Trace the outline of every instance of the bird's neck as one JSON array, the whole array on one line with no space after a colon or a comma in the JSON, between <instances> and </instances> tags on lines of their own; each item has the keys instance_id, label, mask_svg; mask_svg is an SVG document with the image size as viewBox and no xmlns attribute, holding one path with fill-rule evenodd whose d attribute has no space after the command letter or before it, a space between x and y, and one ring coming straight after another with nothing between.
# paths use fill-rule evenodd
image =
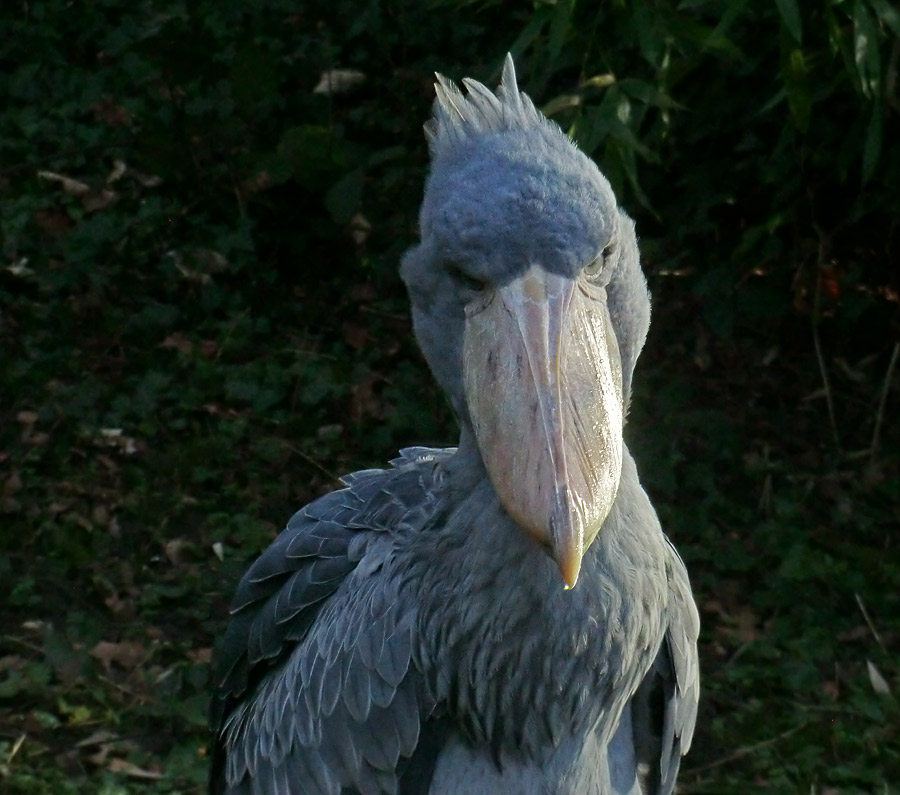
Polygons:
<instances>
[{"instance_id":1,"label":"bird's neck","mask_svg":"<svg viewBox=\"0 0 900 795\"><path fill-rule=\"evenodd\" d=\"M449 482L457 493L469 493L480 484L488 480L487 472L473 430L466 420L460 423L460 436L457 448L455 453L445 466L445 471Z\"/></svg>"},{"instance_id":2,"label":"bird's neck","mask_svg":"<svg viewBox=\"0 0 900 795\"><path fill-rule=\"evenodd\" d=\"M627 451L620 493L623 502L615 508L585 558L582 576L574 589L565 592L556 564L504 511L488 479L471 432L463 433L457 453L445 463L446 505L453 505L427 543L435 545L428 559L441 561L433 580L426 576L418 597L428 621L435 629L427 656L436 662L436 694L465 729L469 740L529 756L556 745L567 728L588 731L603 718L611 732L623 704L611 677L626 676L624 694L632 692L649 661L648 650L657 648L662 629L650 606L660 603L665 582L660 544L662 537ZM597 662L608 659L621 660L627 671L609 670ZM631 612L621 610L626 601L633 606ZM509 715L498 708L506 704Z\"/></svg>"}]
</instances>

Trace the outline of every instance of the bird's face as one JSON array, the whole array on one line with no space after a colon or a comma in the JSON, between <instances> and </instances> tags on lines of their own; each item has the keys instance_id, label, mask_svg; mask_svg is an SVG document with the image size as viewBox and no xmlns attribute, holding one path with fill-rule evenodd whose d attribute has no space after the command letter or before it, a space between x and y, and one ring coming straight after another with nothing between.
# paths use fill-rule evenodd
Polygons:
<instances>
[{"instance_id":1,"label":"bird's face","mask_svg":"<svg viewBox=\"0 0 900 795\"><path fill-rule=\"evenodd\" d=\"M608 184L595 165L545 121L536 128L502 130L458 148L434 164L422 212L423 242L404 260L403 273L412 298L416 333L434 372L454 400L463 421L470 425L490 480L508 514L525 531L548 549L559 565L566 587L575 586L583 555L606 521L616 495L622 467L624 410L623 363L608 294L626 257L636 253L633 226L618 210Z\"/></svg>"}]
</instances>

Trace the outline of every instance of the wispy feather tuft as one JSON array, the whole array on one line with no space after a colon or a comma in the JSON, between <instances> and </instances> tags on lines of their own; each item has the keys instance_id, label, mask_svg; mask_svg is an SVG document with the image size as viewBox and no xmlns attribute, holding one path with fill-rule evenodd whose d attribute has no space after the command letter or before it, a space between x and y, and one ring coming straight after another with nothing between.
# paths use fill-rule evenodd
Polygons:
<instances>
[{"instance_id":1,"label":"wispy feather tuft","mask_svg":"<svg viewBox=\"0 0 900 795\"><path fill-rule=\"evenodd\" d=\"M488 133L539 126L548 123L527 95L519 91L512 57L508 54L505 59L500 85L495 93L479 82L466 77L462 82L469 94L465 95L450 81L439 73L435 84L436 96L432 118L425 126L425 131L433 158L446 154L475 137Z\"/></svg>"}]
</instances>

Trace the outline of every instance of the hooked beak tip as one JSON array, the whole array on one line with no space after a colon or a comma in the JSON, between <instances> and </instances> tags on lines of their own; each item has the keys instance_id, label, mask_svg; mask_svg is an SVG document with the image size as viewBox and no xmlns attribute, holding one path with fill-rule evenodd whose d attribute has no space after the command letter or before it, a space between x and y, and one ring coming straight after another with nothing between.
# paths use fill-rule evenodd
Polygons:
<instances>
[{"instance_id":1,"label":"hooked beak tip","mask_svg":"<svg viewBox=\"0 0 900 795\"><path fill-rule=\"evenodd\" d=\"M575 587L580 571L583 554L583 542L584 538L582 520L574 508L572 492L564 485L557 493L556 505L550 522L553 541L554 554L565 584L565 591Z\"/></svg>"},{"instance_id":2,"label":"hooked beak tip","mask_svg":"<svg viewBox=\"0 0 900 795\"><path fill-rule=\"evenodd\" d=\"M581 554L573 550L571 554L558 560L558 564L564 581L564 590L569 590L575 587L580 572L581 564Z\"/></svg>"}]
</instances>

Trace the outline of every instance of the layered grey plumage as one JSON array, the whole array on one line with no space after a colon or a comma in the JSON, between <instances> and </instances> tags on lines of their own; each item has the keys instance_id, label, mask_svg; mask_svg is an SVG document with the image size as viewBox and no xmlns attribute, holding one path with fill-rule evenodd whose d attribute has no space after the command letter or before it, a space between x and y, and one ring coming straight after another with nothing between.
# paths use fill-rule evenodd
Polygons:
<instances>
[{"instance_id":1,"label":"layered grey plumage","mask_svg":"<svg viewBox=\"0 0 900 795\"><path fill-rule=\"evenodd\" d=\"M698 700L697 615L684 565L664 535L621 437L634 366L649 324L649 303L632 223L617 207L611 188L594 165L518 89L509 58L497 94L467 79L468 97L441 78L429 135L433 164L421 213L422 242L405 256L402 271L412 302L416 336L433 372L460 416L459 448L404 450L391 468L350 474L345 487L304 507L243 577L218 661L211 721L216 735L210 791L217 794L278 795L361 793L480 793L654 795L673 792L681 755L690 747Z\"/></svg>"}]
</instances>

